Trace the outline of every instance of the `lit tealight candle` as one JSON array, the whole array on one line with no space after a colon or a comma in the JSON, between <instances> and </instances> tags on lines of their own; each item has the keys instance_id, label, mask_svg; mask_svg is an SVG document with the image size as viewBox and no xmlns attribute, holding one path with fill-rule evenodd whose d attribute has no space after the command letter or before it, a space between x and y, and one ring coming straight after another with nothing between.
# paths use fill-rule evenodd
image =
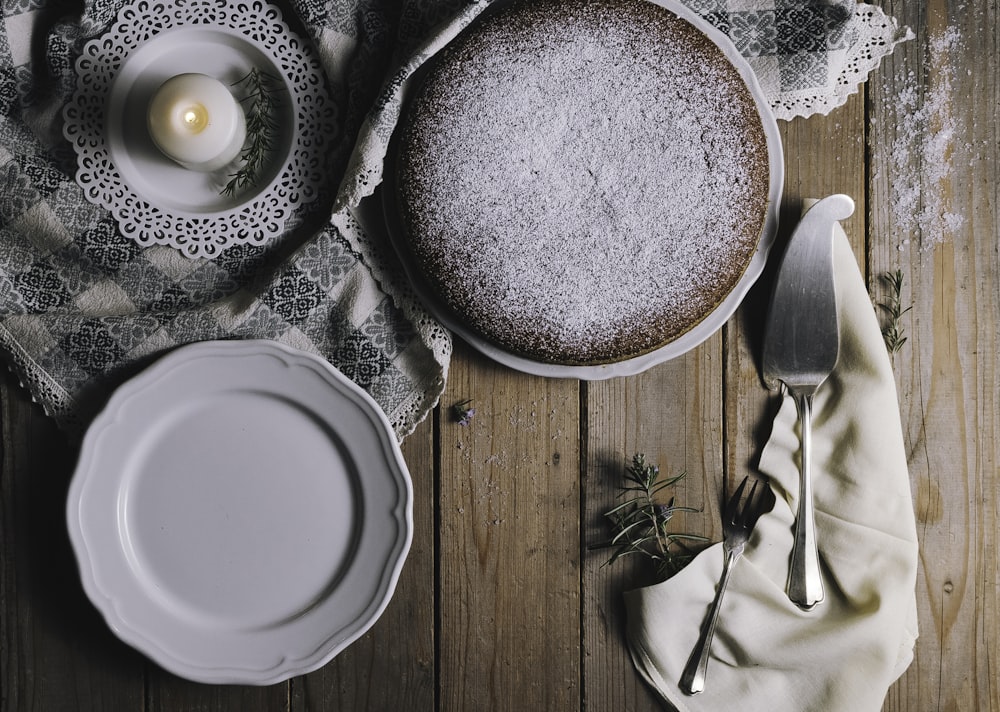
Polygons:
<instances>
[{"instance_id":1,"label":"lit tealight candle","mask_svg":"<svg viewBox=\"0 0 1000 712\"><path fill-rule=\"evenodd\" d=\"M205 172L217 170L232 162L240 153L246 136L246 124L243 109L223 83L204 74L188 73L173 77L162 84L153 97L148 107L147 122L149 133L156 146L168 157L188 169Z\"/></svg>"}]
</instances>

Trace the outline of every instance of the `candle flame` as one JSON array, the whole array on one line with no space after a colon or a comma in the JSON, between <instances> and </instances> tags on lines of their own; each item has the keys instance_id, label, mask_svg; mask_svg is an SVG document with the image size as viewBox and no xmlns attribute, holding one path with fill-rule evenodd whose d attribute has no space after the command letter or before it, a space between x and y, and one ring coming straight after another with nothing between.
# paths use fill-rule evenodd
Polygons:
<instances>
[{"instance_id":1,"label":"candle flame","mask_svg":"<svg viewBox=\"0 0 1000 712\"><path fill-rule=\"evenodd\" d=\"M209 117L207 109L198 103L185 108L181 113L181 117L184 125L191 133L198 133L205 129L209 122Z\"/></svg>"}]
</instances>

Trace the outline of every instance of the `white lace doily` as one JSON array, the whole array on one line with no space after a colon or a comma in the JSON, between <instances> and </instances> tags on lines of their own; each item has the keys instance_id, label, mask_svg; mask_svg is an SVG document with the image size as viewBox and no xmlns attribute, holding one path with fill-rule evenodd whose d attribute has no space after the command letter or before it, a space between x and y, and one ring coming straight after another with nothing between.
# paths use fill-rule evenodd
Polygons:
<instances>
[{"instance_id":1,"label":"white lace doily","mask_svg":"<svg viewBox=\"0 0 1000 712\"><path fill-rule=\"evenodd\" d=\"M78 85L64 112L64 136L73 143L78 159L77 180L89 201L111 210L123 235L143 245L163 244L177 248L189 257L210 258L235 244L261 244L279 235L297 207L315 199L326 176L322 173L335 136L334 107L329 98L320 62L309 44L291 32L277 7L260 0L231 4L205 0L170 0L166 4L141 0L121 10L116 24L103 36L86 44L76 64ZM214 173L200 173L182 168L158 152L145 127L146 106L154 91L169 77L189 71L209 74L234 87L253 68L278 78L283 86L276 94L276 141L255 184L230 195L222 192L236 166Z\"/></svg>"}]
</instances>

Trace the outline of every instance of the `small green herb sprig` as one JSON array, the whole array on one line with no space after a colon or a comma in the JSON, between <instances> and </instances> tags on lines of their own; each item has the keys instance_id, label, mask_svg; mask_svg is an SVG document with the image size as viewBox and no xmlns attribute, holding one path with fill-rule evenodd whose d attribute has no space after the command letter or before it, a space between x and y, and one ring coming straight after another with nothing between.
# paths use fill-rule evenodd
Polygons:
<instances>
[{"instance_id":1,"label":"small green herb sprig","mask_svg":"<svg viewBox=\"0 0 1000 712\"><path fill-rule=\"evenodd\" d=\"M675 512L699 510L676 505L674 496L664 504L657 501L657 495L682 479L685 473L672 477L661 479L658 466L647 463L643 454L636 454L627 468L618 497L626 500L604 514L612 529L612 539L591 548L614 548L613 552L605 565L609 565L626 556L637 555L648 558L655 565L655 573L659 580L667 579L686 565L696 553L688 546L688 542L707 542L705 537L693 534L671 532L668 526Z\"/></svg>"},{"instance_id":2,"label":"small green herb sprig","mask_svg":"<svg viewBox=\"0 0 1000 712\"><path fill-rule=\"evenodd\" d=\"M223 195L232 196L242 189L256 183L269 153L273 150L277 133L277 125L274 119L274 111L277 105L274 94L284 89L278 78L255 67L246 75L233 85L245 87L246 95L241 101L245 104L247 137L247 141L241 154L242 165L236 173L231 174L231 179L221 191Z\"/></svg>"},{"instance_id":3,"label":"small green herb sprig","mask_svg":"<svg viewBox=\"0 0 1000 712\"><path fill-rule=\"evenodd\" d=\"M888 350L891 355L897 353L907 340L900 323L901 317L909 311L912 307L903 308L901 296L904 277L902 271L898 269L894 272L886 273L881 276L881 280L888 286L889 293L885 301L876 305L886 313L886 322L882 329L882 334Z\"/></svg>"}]
</instances>

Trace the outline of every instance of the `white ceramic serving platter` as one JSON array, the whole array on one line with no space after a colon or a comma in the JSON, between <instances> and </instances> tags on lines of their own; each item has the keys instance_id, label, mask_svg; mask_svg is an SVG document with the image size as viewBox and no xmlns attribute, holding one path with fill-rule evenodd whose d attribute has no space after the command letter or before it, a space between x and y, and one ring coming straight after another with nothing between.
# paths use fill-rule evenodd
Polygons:
<instances>
[{"instance_id":1,"label":"white ceramic serving platter","mask_svg":"<svg viewBox=\"0 0 1000 712\"><path fill-rule=\"evenodd\" d=\"M215 341L185 346L171 353L119 388L88 430L69 493L67 522L86 592L116 634L168 670L192 680L211 683L271 684L319 668L361 635L377 620L392 594L412 537L412 485L389 422L373 399L321 358L269 341Z\"/></svg>"},{"instance_id":2,"label":"white ceramic serving platter","mask_svg":"<svg viewBox=\"0 0 1000 712\"><path fill-rule=\"evenodd\" d=\"M717 45L743 78L755 101L766 137L769 166L768 205L758 249L741 278L730 293L715 309L693 328L667 344L651 352L618 362L584 366L555 364L532 360L506 350L481 335L462 321L427 286L407 254L404 235L394 216L392 207L386 206L384 221L413 287L422 301L441 323L483 354L497 362L521 372L548 377L599 380L636 374L688 352L712 336L732 317L753 285L762 273L777 232L778 216L784 176L784 161L780 133L768 101L751 67L727 36L677 0L648 0L664 7L696 27Z\"/></svg>"}]
</instances>

